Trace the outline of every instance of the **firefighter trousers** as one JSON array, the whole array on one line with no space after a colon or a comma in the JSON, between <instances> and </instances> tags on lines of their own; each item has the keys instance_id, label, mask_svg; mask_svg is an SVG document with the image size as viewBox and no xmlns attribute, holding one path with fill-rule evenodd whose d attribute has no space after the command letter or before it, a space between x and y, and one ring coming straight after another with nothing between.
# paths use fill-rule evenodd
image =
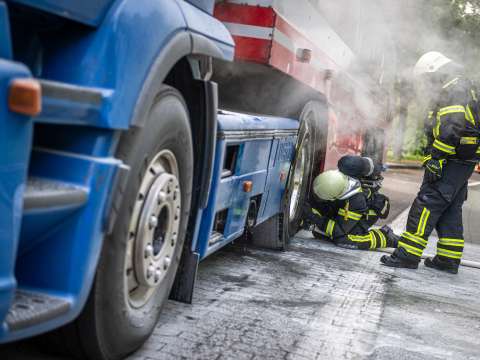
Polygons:
<instances>
[{"instance_id":1,"label":"firefighter trousers","mask_svg":"<svg viewBox=\"0 0 480 360\"><path fill-rule=\"evenodd\" d=\"M369 210L369 214L359 214L354 212L350 212L347 219L343 216L338 216L334 218L318 217L312 222L316 225L313 231L313 235L318 238L327 238L334 242L337 246L352 249L366 250L380 248L392 247L391 242L388 238L387 234L381 229L370 229L371 226L377 222L378 217L373 210ZM360 218L353 218L357 216Z\"/></svg>"},{"instance_id":2,"label":"firefighter trousers","mask_svg":"<svg viewBox=\"0 0 480 360\"><path fill-rule=\"evenodd\" d=\"M403 248L403 252L397 251L397 255L411 261L419 261L427 244L429 235L436 228L439 238L437 245L437 255L443 260L453 261L459 263L462 256L464 244L463 234L462 207L467 197L468 181L473 172L475 164L452 160L448 160L443 169L442 177L431 184L424 179L419 192L410 209L407 222L406 230L401 237L397 248Z\"/></svg>"}]
</instances>

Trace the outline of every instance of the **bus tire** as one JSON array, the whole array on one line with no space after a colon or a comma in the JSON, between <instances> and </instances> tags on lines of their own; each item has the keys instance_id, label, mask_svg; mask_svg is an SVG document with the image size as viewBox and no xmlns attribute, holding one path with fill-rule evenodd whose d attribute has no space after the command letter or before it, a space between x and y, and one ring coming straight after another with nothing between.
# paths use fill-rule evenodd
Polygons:
<instances>
[{"instance_id":1,"label":"bus tire","mask_svg":"<svg viewBox=\"0 0 480 360\"><path fill-rule=\"evenodd\" d=\"M105 237L94 283L85 307L76 321L60 330L72 355L82 359L103 360L121 359L138 349L151 335L170 292L179 263L187 226L191 198L193 171L193 147L187 106L180 93L173 88L164 85L153 100L144 127L133 128L122 135L116 155L132 168L111 235Z\"/></svg>"},{"instance_id":2,"label":"bus tire","mask_svg":"<svg viewBox=\"0 0 480 360\"><path fill-rule=\"evenodd\" d=\"M251 244L257 247L276 250L286 250L289 242L287 225L288 226L284 211L281 212L263 222L255 226L250 232L250 236L249 236Z\"/></svg>"},{"instance_id":3,"label":"bus tire","mask_svg":"<svg viewBox=\"0 0 480 360\"><path fill-rule=\"evenodd\" d=\"M327 131L326 108L320 101L312 100L305 104L299 117L300 125L295 154L290 171L285 194L285 205L289 207L287 214L288 218L288 232L290 238L294 236L302 226L302 205L309 201L310 194L310 190L313 180L322 170L326 149Z\"/></svg>"}]
</instances>

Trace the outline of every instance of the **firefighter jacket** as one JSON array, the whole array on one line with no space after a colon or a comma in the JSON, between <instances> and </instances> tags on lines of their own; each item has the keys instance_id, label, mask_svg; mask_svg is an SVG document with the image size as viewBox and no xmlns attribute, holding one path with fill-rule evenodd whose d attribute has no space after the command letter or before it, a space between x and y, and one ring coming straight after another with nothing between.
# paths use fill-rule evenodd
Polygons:
<instances>
[{"instance_id":1,"label":"firefighter jacket","mask_svg":"<svg viewBox=\"0 0 480 360\"><path fill-rule=\"evenodd\" d=\"M371 226L376 223L379 218L387 218L389 210L389 201L386 196L375 191L371 191L370 188L363 188L362 191L355 194L347 199L330 201L321 201L313 195L310 201L311 212L307 216L310 223L314 224L321 233L335 242L340 241L344 242L347 241L360 244L360 248L374 248L387 246L387 240L385 235L378 229L370 230Z\"/></svg>"},{"instance_id":2,"label":"firefighter jacket","mask_svg":"<svg viewBox=\"0 0 480 360\"><path fill-rule=\"evenodd\" d=\"M457 77L444 84L437 99L431 106L426 123L427 146L424 161L431 159L454 159L470 161L475 161L480 158L479 143L479 130L480 126L478 116L478 105L477 96L475 88L471 82L459 77Z\"/></svg>"}]
</instances>

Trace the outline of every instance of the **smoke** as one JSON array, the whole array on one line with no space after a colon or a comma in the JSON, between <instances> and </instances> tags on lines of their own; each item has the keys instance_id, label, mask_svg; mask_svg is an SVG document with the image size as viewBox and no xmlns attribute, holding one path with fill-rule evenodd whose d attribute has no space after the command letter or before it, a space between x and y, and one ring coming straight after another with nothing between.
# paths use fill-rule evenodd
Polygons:
<instances>
[{"instance_id":1,"label":"smoke","mask_svg":"<svg viewBox=\"0 0 480 360\"><path fill-rule=\"evenodd\" d=\"M386 122L396 119L389 142L402 146L405 142L412 148L418 147L418 128L423 127L423 116L430 94L426 92L416 94L411 74L414 64L423 53L430 51L439 51L465 67L470 76L480 74L480 68L477 59L479 55L479 46L466 35L465 28L460 22L469 20L463 17L479 15L478 9L471 3L462 9L459 1L445 0L339 0L333 1L307 0L318 10L355 54L355 58L345 72L358 83L353 92L354 102L342 101L342 113L355 113L359 111L366 115L354 126L348 126L353 130L357 130L359 125L363 127L385 127ZM345 74L337 74L335 86L341 87L348 83ZM408 110L410 110L407 123Z\"/></svg>"},{"instance_id":2,"label":"smoke","mask_svg":"<svg viewBox=\"0 0 480 360\"><path fill-rule=\"evenodd\" d=\"M416 99L410 76L413 66L421 54L434 50L439 51L472 69L479 67L476 63L478 48L475 44L465 44L465 33L445 11L455 0L272 0L258 0L258 5L271 6L321 48L342 70L333 74L332 81L331 106L338 120L336 133L343 133L345 138L360 130L380 128L387 128L392 119L407 114L402 107L408 106L412 99ZM292 111L282 108L291 106L283 99L289 99L295 106L304 97L305 91L289 87L292 82L281 74L273 72L266 75L266 71L258 66L235 63L217 71L223 88L219 94L225 96L231 94L231 107L238 106L239 93L245 105L236 110L281 115L298 113L296 106ZM421 117L414 123L408 124L408 131L421 125ZM401 130L401 134L395 134L394 138L403 143L403 134L407 131ZM416 104L413 109L420 114L423 105ZM469 12L474 13L476 8L470 7ZM235 85L232 79L238 79ZM221 99L221 103L230 103Z\"/></svg>"}]
</instances>

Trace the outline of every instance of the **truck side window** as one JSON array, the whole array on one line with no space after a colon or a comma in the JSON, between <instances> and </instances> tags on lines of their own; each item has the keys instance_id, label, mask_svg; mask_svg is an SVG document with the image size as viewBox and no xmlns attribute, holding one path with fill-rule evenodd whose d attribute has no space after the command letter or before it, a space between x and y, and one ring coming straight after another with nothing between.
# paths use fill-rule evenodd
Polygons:
<instances>
[{"instance_id":1,"label":"truck side window","mask_svg":"<svg viewBox=\"0 0 480 360\"><path fill-rule=\"evenodd\" d=\"M240 145L227 145L224 160L222 172L222 178L228 177L233 175L234 174Z\"/></svg>"}]
</instances>

